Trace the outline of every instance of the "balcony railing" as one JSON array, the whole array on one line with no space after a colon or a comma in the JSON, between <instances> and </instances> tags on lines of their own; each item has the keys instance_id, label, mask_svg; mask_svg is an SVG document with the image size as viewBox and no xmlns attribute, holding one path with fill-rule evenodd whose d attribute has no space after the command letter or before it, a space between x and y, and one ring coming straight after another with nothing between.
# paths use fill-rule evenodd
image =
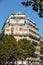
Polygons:
<instances>
[{"instance_id":1,"label":"balcony railing","mask_svg":"<svg viewBox=\"0 0 43 65\"><path fill-rule=\"evenodd\" d=\"M40 36L38 32L37 34L37 32L30 29L29 30L29 31L39 36Z\"/></svg>"},{"instance_id":2,"label":"balcony railing","mask_svg":"<svg viewBox=\"0 0 43 65\"><path fill-rule=\"evenodd\" d=\"M39 29L35 26L33 26L33 25L29 23L29 25L39 31Z\"/></svg>"},{"instance_id":3,"label":"balcony railing","mask_svg":"<svg viewBox=\"0 0 43 65\"><path fill-rule=\"evenodd\" d=\"M32 44L36 46L38 45L38 43L34 41L32 41Z\"/></svg>"},{"instance_id":4,"label":"balcony railing","mask_svg":"<svg viewBox=\"0 0 43 65\"><path fill-rule=\"evenodd\" d=\"M27 36L30 34L26 32L13 32L14 36L15 35Z\"/></svg>"},{"instance_id":5,"label":"balcony railing","mask_svg":"<svg viewBox=\"0 0 43 65\"><path fill-rule=\"evenodd\" d=\"M32 35L33 34L29 34L29 37L35 40L41 41L39 40L41 39L37 37Z\"/></svg>"}]
</instances>

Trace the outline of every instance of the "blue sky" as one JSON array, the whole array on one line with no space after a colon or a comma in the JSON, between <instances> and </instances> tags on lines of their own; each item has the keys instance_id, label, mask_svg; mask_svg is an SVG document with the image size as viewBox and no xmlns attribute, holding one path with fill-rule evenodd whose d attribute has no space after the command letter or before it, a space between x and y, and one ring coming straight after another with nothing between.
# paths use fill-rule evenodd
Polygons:
<instances>
[{"instance_id":1,"label":"blue sky","mask_svg":"<svg viewBox=\"0 0 43 65\"><path fill-rule=\"evenodd\" d=\"M34 21L39 29L40 34L43 38L43 18L40 18L38 15L38 13L33 11L31 6L27 7L24 6L20 3L23 1L27 1L25 0L1 0L0 5L0 33L2 31L2 27L5 21L12 13L21 12L26 14L30 19Z\"/></svg>"}]
</instances>

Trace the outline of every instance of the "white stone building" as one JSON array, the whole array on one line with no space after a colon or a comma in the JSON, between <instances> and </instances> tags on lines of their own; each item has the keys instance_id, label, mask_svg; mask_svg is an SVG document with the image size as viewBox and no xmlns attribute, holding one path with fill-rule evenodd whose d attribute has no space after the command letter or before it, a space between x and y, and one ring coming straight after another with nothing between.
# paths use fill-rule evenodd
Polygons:
<instances>
[{"instance_id":1,"label":"white stone building","mask_svg":"<svg viewBox=\"0 0 43 65\"><path fill-rule=\"evenodd\" d=\"M32 61L30 62L34 61L34 64L36 61L36 64L35 65L39 64L39 62L40 56L39 58L40 54L40 37L39 30L36 25L32 20L28 19L28 17L24 14L20 12L19 12L15 14L11 14L11 16L9 16L9 17L6 21L2 29L3 32L6 36L6 34L11 35L11 34L15 36L14 37L18 40L24 38L29 39L27 40L31 40L31 41L34 45L36 48L36 50L34 58L29 59Z\"/></svg>"}]
</instances>

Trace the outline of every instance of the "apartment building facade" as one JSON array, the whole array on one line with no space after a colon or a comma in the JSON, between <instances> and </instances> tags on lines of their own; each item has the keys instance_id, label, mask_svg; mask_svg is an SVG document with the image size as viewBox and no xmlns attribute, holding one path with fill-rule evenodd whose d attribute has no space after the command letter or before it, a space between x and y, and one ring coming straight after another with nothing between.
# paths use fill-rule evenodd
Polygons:
<instances>
[{"instance_id":1,"label":"apartment building facade","mask_svg":"<svg viewBox=\"0 0 43 65\"><path fill-rule=\"evenodd\" d=\"M4 26L3 26L2 30L5 35L8 34L8 35L14 35L14 36L16 38L17 41L24 38L26 38L26 39L31 40L32 44L35 46L36 50L34 58L30 58L30 60L32 64L32 60L34 65L39 65L39 62L40 62L40 34L39 34L39 29L37 28L36 24L31 20L26 15L20 12L19 12L15 14L11 14L11 16L9 16L9 18L6 20L6 22L4 23ZM35 64L34 63L35 63Z\"/></svg>"}]
</instances>

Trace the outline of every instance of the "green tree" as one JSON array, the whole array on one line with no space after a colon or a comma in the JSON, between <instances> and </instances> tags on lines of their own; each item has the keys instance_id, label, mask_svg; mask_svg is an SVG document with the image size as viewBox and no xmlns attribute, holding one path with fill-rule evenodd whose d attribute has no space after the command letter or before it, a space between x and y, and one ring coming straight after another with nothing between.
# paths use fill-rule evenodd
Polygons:
<instances>
[{"instance_id":1,"label":"green tree","mask_svg":"<svg viewBox=\"0 0 43 65\"><path fill-rule=\"evenodd\" d=\"M38 12L38 15L41 17L43 17L43 0L28 0L25 2L26 1L22 2L22 5L27 6L31 6L32 5L33 10L36 12Z\"/></svg>"},{"instance_id":2,"label":"green tree","mask_svg":"<svg viewBox=\"0 0 43 65\"><path fill-rule=\"evenodd\" d=\"M33 53L34 55L35 49L35 48L31 42L30 40L25 39L21 39L18 41L18 45L20 49L19 52L19 56L21 57L22 61L22 65L23 65L23 59L30 58L28 57L32 56ZM29 64L29 59L28 62Z\"/></svg>"},{"instance_id":3,"label":"green tree","mask_svg":"<svg viewBox=\"0 0 43 65\"><path fill-rule=\"evenodd\" d=\"M40 44L41 45L40 48L40 53L43 54L43 41L41 41Z\"/></svg>"},{"instance_id":4,"label":"green tree","mask_svg":"<svg viewBox=\"0 0 43 65\"><path fill-rule=\"evenodd\" d=\"M19 45L21 50L22 49L21 53L23 54L21 56L27 57L26 58L31 56L35 51L35 47L33 45L30 40L24 39L22 39L18 41L18 47Z\"/></svg>"},{"instance_id":5,"label":"green tree","mask_svg":"<svg viewBox=\"0 0 43 65\"><path fill-rule=\"evenodd\" d=\"M28 58L26 57L30 57L35 51L35 49L32 43L30 43L32 42L26 39L21 39L17 41L16 40L14 37L15 36L9 35L4 35L1 41L0 42L0 59L7 61L8 60L12 60L23 59L21 60ZM17 64L17 63L16 62L16 64Z\"/></svg>"},{"instance_id":6,"label":"green tree","mask_svg":"<svg viewBox=\"0 0 43 65\"><path fill-rule=\"evenodd\" d=\"M17 47L16 40L12 35L7 36L9 35L4 35L2 39L2 43L0 45L1 51L0 49L0 53L1 59L6 60L7 60L14 56L14 52L15 52ZM1 47L2 46L2 49Z\"/></svg>"}]
</instances>

